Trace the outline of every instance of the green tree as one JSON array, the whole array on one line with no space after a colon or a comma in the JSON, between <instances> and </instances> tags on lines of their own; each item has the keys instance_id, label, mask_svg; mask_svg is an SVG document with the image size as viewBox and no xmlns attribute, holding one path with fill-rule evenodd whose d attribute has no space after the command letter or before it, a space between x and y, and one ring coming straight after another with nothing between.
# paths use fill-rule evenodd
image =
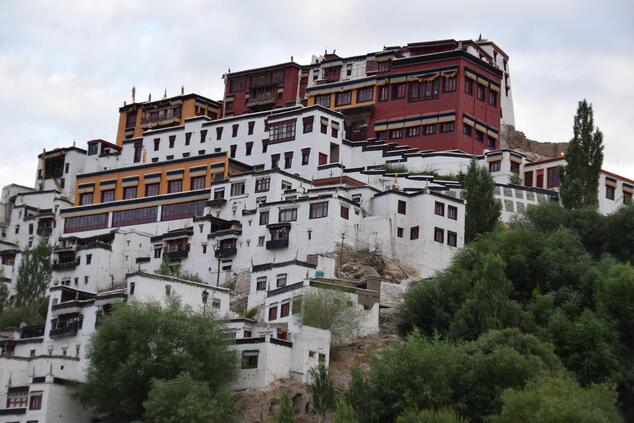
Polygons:
<instances>
[{"instance_id":1,"label":"green tree","mask_svg":"<svg viewBox=\"0 0 634 423\"><path fill-rule=\"evenodd\" d=\"M351 379L348 385L347 389L344 393L344 397L346 401L353 409L359 423L371 423L378 422L379 416L374 412L382 406L377 400L373 394L367 379L360 368L356 366L351 369Z\"/></svg>"},{"instance_id":2,"label":"green tree","mask_svg":"<svg viewBox=\"0 0 634 423\"><path fill-rule=\"evenodd\" d=\"M333 344L337 344L358 334L360 327L361 314L360 310L355 309L354 304L350 301L349 294L343 290L335 289L316 289L311 292L304 294L302 300L302 324L331 331L331 340Z\"/></svg>"},{"instance_id":3,"label":"green tree","mask_svg":"<svg viewBox=\"0 0 634 423\"><path fill-rule=\"evenodd\" d=\"M178 423L182 422L201 423L221 423L235 421L235 416L231 404L229 395L225 392L212 393L207 382L194 380L189 373L184 372L169 380L161 379L152 380L151 387L148 398L143 404L145 410L144 417L145 421L156 423Z\"/></svg>"},{"instance_id":4,"label":"green tree","mask_svg":"<svg viewBox=\"0 0 634 423\"><path fill-rule=\"evenodd\" d=\"M358 422L354 408L344 400L338 400L337 402L336 411L334 419L334 423L356 423Z\"/></svg>"},{"instance_id":5,"label":"green tree","mask_svg":"<svg viewBox=\"0 0 634 423\"><path fill-rule=\"evenodd\" d=\"M76 395L85 406L91 407L115 420L130 421L142 418L144 411L144 402L149 399L153 380L171 381L183 373L191 376L194 381L204 383L212 398L224 398L225 390L234 377L236 366L236 355L228 349L227 338L223 333L221 323L210 313L201 314L184 307L175 299L162 308L158 303L133 303L116 307L112 316L104 320L91 339L88 352L89 364L85 383L77 386ZM178 391L185 384L180 380L168 385L158 384L159 393ZM187 403L193 398L204 397L208 393L198 385L198 389L191 398L179 394L177 400ZM162 413L160 407L154 407L155 412Z\"/></svg>"},{"instance_id":6,"label":"green tree","mask_svg":"<svg viewBox=\"0 0 634 423\"><path fill-rule=\"evenodd\" d=\"M566 154L566 166L560 169L560 195L563 206L570 209L588 206L596 207L598 203L598 190L599 176L603 160L603 135L599 129L594 126L592 106L585 99L579 102L577 112L574 118L573 131L573 137L569 144Z\"/></svg>"},{"instance_id":7,"label":"green tree","mask_svg":"<svg viewBox=\"0 0 634 423\"><path fill-rule=\"evenodd\" d=\"M295 419L292 401L288 392L287 391L283 391L280 401L280 409L274 423L294 423Z\"/></svg>"},{"instance_id":8,"label":"green tree","mask_svg":"<svg viewBox=\"0 0 634 423\"><path fill-rule=\"evenodd\" d=\"M467 171L463 178L463 184L466 191L466 211L465 234L466 243L475 239L477 235L492 231L496 227L500 214L500 206L494 197L494 192L495 184L488 170L478 165L477 161L474 157L470 163Z\"/></svg>"},{"instance_id":9,"label":"green tree","mask_svg":"<svg viewBox=\"0 0 634 423\"><path fill-rule=\"evenodd\" d=\"M328 411L333 410L336 404L336 393L334 388L330 379L329 371L324 362L320 361L318 365L309 370L309 376L311 381L308 387L309 392L311 396L311 405L313 410L319 417L321 422Z\"/></svg>"},{"instance_id":10,"label":"green tree","mask_svg":"<svg viewBox=\"0 0 634 423\"><path fill-rule=\"evenodd\" d=\"M0 314L1 316L5 308L8 304L9 291L3 279L4 279L4 270L1 266L0 269Z\"/></svg>"},{"instance_id":11,"label":"green tree","mask_svg":"<svg viewBox=\"0 0 634 423\"><path fill-rule=\"evenodd\" d=\"M509 389L502 394L503 406L500 414L492 419L493 423L555 422L566 423L614 423L622 421L616 406L617 396L611 387L603 385L593 385L587 388L583 388L570 377L560 376L541 377L528 383L524 389Z\"/></svg>"},{"instance_id":12,"label":"green tree","mask_svg":"<svg viewBox=\"0 0 634 423\"><path fill-rule=\"evenodd\" d=\"M409 411L397 418L397 423L468 423L468 420L463 418L455 411L451 409L444 408L439 410L431 409L423 410L419 412L413 411Z\"/></svg>"},{"instance_id":13,"label":"green tree","mask_svg":"<svg viewBox=\"0 0 634 423\"><path fill-rule=\"evenodd\" d=\"M605 231L603 234L606 240L606 251L617 259L634 265L634 205L629 205L620 208L618 211L606 217Z\"/></svg>"},{"instance_id":14,"label":"green tree","mask_svg":"<svg viewBox=\"0 0 634 423\"><path fill-rule=\"evenodd\" d=\"M42 240L36 247L22 251L20 265L18 269L16 284L16 307L36 304L40 302L46 295L52 275L51 260L52 247Z\"/></svg>"}]
</instances>

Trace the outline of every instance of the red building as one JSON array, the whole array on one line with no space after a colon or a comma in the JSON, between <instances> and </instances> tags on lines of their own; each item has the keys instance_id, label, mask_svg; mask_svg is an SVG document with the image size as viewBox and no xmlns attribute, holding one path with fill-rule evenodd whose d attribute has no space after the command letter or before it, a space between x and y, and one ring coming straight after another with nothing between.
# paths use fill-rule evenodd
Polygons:
<instances>
[{"instance_id":1,"label":"red building","mask_svg":"<svg viewBox=\"0 0 634 423\"><path fill-rule=\"evenodd\" d=\"M298 64L293 62L289 62L272 66L225 74L223 77L225 81L224 103L223 108L225 117L295 105L304 97L305 80L304 87L300 87L300 83L302 67Z\"/></svg>"}]
</instances>

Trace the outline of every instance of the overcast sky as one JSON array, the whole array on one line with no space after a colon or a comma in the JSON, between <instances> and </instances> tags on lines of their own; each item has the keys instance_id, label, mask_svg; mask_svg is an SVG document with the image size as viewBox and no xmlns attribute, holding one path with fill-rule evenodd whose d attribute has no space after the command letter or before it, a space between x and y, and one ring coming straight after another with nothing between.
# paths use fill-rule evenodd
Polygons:
<instances>
[{"instance_id":1,"label":"overcast sky","mask_svg":"<svg viewBox=\"0 0 634 423\"><path fill-rule=\"evenodd\" d=\"M604 134L606 169L634 179L634 82L634 1L533 0L529 1L371 1L367 0L307 1L205 1L201 0L143 1L62 1L0 0L0 187L12 182L33 186L37 154L45 149L76 144L85 148L85 141L96 138L114 141L119 107L130 98L131 86L136 85L137 99L160 98L166 88L168 95L178 94L181 88L215 99L222 99L222 75L229 67L234 71L288 61L292 55L300 63L309 63L311 55L334 49L342 56L362 54L390 45L449 38L463 39L483 37L494 41L510 55L510 73L514 94L516 126L530 138L542 141L567 141L572 135L572 120L579 99L586 98L594 105L595 121Z\"/></svg>"}]
</instances>

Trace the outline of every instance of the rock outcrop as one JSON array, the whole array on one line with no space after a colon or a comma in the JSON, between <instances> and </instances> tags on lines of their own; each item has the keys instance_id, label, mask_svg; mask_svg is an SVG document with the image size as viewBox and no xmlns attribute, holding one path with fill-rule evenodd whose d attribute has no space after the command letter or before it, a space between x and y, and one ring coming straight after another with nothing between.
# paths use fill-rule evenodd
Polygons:
<instances>
[{"instance_id":1,"label":"rock outcrop","mask_svg":"<svg viewBox=\"0 0 634 423\"><path fill-rule=\"evenodd\" d=\"M557 157L563 154L567 150L568 142L541 142L533 140L527 138L523 132L515 130L512 126L503 126L501 131L502 147L520 151L525 154L529 159L534 161Z\"/></svg>"}]
</instances>

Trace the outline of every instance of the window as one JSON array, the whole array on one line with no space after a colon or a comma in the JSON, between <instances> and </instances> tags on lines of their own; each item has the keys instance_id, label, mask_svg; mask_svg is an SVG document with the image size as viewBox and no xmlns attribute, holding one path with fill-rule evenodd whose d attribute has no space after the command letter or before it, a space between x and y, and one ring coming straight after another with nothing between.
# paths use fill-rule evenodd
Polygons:
<instances>
[{"instance_id":1,"label":"window","mask_svg":"<svg viewBox=\"0 0 634 423\"><path fill-rule=\"evenodd\" d=\"M435 214L440 216L444 216L445 212L445 204L441 202L437 201L435 203Z\"/></svg>"},{"instance_id":2,"label":"window","mask_svg":"<svg viewBox=\"0 0 634 423\"><path fill-rule=\"evenodd\" d=\"M302 165L307 165L309 164L310 152L310 148L303 148L302 151Z\"/></svg>"},{"instance_id":3,"label":"window","mask_svg":"<svg viewBox=\"0 0 634 423\"><path fill-rule=\"evenodd\" d=\"M258 246L264 246L265 241L265 237L264 236L260 236L259 238L258 236Z\"/></svg>"},{"instance_id":4,"label":"window","mask_svg":"<svg viewBox=\"0 0 634 423\"><path fill-rule=\"evenodd\" d=\"M631 192L623 191L623 204L628 205L632 204L632 194Z\"/></svg>"},{"instance_id":5,"label":"window","mask_svg":"<svg viewBox=\"0 0 634 423\"><path fill-rule=\"evenodd\" d=\"M404 234L404 228L398 227L397 228L397 237L402 238L403 238Z\"/></svg>"},{"instance_id":6,"label":"window","mask_svg":"<svg viewBox=\"0 0 634 423\"><path fill-rule=\"evenodd\" d=\"M443 81L443 92L456 92L457 80L456 76L452 76L454 77L445 77Z\"/></svg>"},{"instance_id":7,"label":"window","mask_svg":"<svg viewBox=\"0 0 634 423\"><path fill-rule=\"evenodd\" d=\"M189 202L172 204L162 206L161 220L163 221L196 217L201 216L207 203L207 200L198 200Z\"/></svg>"},{"instance_id":8,"label":"window","mask_svg":"<svg viewBox=\"0 0 634 423\"><path fill-rule=\"evenodd\" d=\"M494 90L489 90L489 105L493 107L497 107L497 92L493 91Z\"/></svg>"},{"instance_id":9,"label":"window","mask_svg":"<svg viewBox=\"0 0 634 423\"><path fill-rule=\"evenodd\" d=\"M270 187L270 177L265 177L267 178L262 178L256 179L255 184L255 192L265 192L269 191Z\"/></svg>"},{"instance_id":10,"label":"window","mask_svg":"<svg viewBox=\"0 0 634 423\"><path fill-rule=\"evenodd\" d=\"M351 104L352 98L352 93L351 91L348 91L344 92L336 93L335 106L339 106Z\"/></svg>"},{"instance_id":11,"label":"window","mask_svg":"<svg viewBox=\"0 0 634 423\"><path fill-rule=\"evenodd\" d=\"M288 209L280 210L279 215L279 222L287 222L296 221L297 219L297 208L291 208L293 209Z\"/></svg>"},{"instance_id":12,"label":"window","mask_svg":"<svg viewBox=\"0 0 634 423\"><path fill-rule=\"evenodd\" d=\"M235 144L230 146L230 158L234 158L236 157L237 145L236 146Z\"/></svg>"},{"instance_id":13,"label":"window","mask_svg":"<svg viewBox=\"0 0 634 423\"><path fill-rule=\"evenodd\" d=\"M93 230L106 228L108 224L108 213L103 213L101 214L66 218L64 222L64 232L69 233ZM20 227L16 226L16 234Z\"/></svg>"},{"instance_id":14,"label":"window","mask_svg":"<svg viewBox=\"0 0 634 423\"><path fill-rule=\"evenodd\" d=\"M188 132L186 133L185 134L185 144L186 146L190 145L191 138L192 132Z\"/></svg>"},{"instance_id":15,"label":"window","mask_svg":"<svg viewBox=\"0 0 634 423\"><path fill-rule=\"evenodd\" d=\"M261 211L259 217L259 224L262 225L267 225L269 222L269 211Z\"/></svg>"},{"instance_id":16,"label":"window","mask_svg":"<svg viewBox=\"0 0 634 423\"><path fill-rule=\"evenodd\" d=\"M371 101L373 98L374 91L374 87L372 85L371 87L367 87L358 89L357 92L357 102L362 102Z\"/></svg>"},{"instance_id":17,"label":"window","mask_svg":"<svg viewBox=\"0 0 634 423\"><path fill-rule=\"evenodd\" d=\"M289 316L290 312L290 302L286 302L281 304L280 315L280 317L285 317Z\"/></svg>"},{"instance_id":18,"label":"window","mask_svg":"<svg viewBox=\"0 0 634 423\"><path fill-rule=\"evenodd\" d=\"M497 172L501 170L501 160L497 160L499 161L490 162L489 165L489 172Z\"/></svg>"},{"instance_id":19,"label":"window","mask_svg":"<svg viewBox=\"0 0 634 423\"><path fill-rule=\"evenodd\" d=\"M466 124L463 124L463 134L469 137L473 136L472 135L472 127Z\"/></svg>"},{"instance_id":20,"label":"window","mask_svg":"<svg viewBox=\"0 0 634 423\"><path fill-rule=\"evenodd\" d=\"M143 148L142 142L135 142L134 147L134 157L133 161L136 163L141 161Z\"/></svg>"},{"instance_id":21,"label":"window","mask_svg":"<svg viewBox=\"0 0 634 423\"><path fill-rule=\"evenodd\" d=\"M7 393L6 408L26 408L28 401L28 391L29 389L27 385L26 387L9 387Z\"/></svg>"},{"instance_id":22,"label":"window","mask_svg":"<svg viewBox=\"0 0 634 423\"><path fill-rule=\"evenodd\" d=\"M248 135L252 135L254 130L255 122L256 121L251 121L249 122L248 123Z\"/></svg>"},{"instance_id":23,"label":"window","mask_svg":"<svg viewBox=\"0 0 634 423\"><path fill-rule=\"evenodd\" d=\"M170 137L169 135L169 148L174 148L175 141L176 137L175 135L171 135Z\"/></svg>"},{"instance_id":24,"label":"window","mask_svg":"<svg viewBox=\"0 0 634 423\"><path fill-rule=\"evenodd\" d=\"M160 258L161 256L162 247L155 247L154 250L154 258Z\"/></svg>"},{"instance_id":25,"label":"window","mask_svg":"<svg viewBox=\"0 0 634 423\"><path fill-rule=\"evenodd\" d=\"M190 190L197 190L204 189L205 187L205 176L196 176L191 178L190 183Z\"/></svg>"},{"instance_id":26,"label":"window","mask_svg":"<svg viewBox=\"0 0 634 423\"><path fill-rule=\"evenodd\" d=\"M313 219L327 217L328 211L328 203L329 202L326 201L322 202L314 203L310 204L309 217L311 219Z\"/></svg>"},{"instance_id":27,"label":"window","mask_svg":"<svg viewBox=\"0 0 634 423\"><path fill-rule=\"evenodd\" d=\"M532 187L533 185L533 172L531 171L529 172L525 172L524 175L524 185L528 187Z\"/></svg>"},{"instance_id":28,"label":"window","mask_svg":"<svg viewBox=\"0 0 634 423\"><path fill-rule=\"evenodd\" d=\"M384 61L378 63L378 72L389 72L391 69L391 61Z\"/></svg>"},{"instance_id":29,"label":"window","mask_svg":"<svg viewBox=\"0 0 634 423\"><path fill-rule=\"evenodd\" d=\"M269 128L269 138L270 142L280 142L294 140L296 131L296 120L289 120L280 122L272 123Z\"/></svg>"},{"instance_id":30,"label":"window","mask_svg":"<svg viewBox=\"0 0 634 423\"><path fill-rule=\"evenodd\" d=\"M214 191L214 199L223 199L224 197L224 188L216 188Z\"/></svg>"},{"instance_id":31,"label":"window","mask_svg":"<svg viewBox=\"0 0 634 423\"><path fill-rule=\"evenodd\" d=\"M434 230L434 241L441 243L444 243L444 230L436 227Z\"/></svg>"},{"instance_id":32,"label":"window","mask_svg":"<svg viewBox=\"0 0 634 423\"><path fill-rule=\"evenodd\" d=\"M392 129L389 131L389 135L390 139L397 139L402 138L403 132L403 130L401 129Z\"/></svg>"},{"instance_id":33,"label":"window","mask_svg":"<svg viewBox=\"0 0 634 423\"><path fill-rule=\"evenodd\" d=\"M447 215L449 219L456 220L457 220L457 216L458 212L457 207L453 206L449 205L451 206L448 206L448 211Z\"/></svg>"},{"instance_id":34,"label":"window","mask_svg":"<svg viewBox=\"0 0 634 423\"><path fill-rule=\"evenodd\" d=\"M457 234L456 232L448 231L447 234L447 243L449 246L456 247L457 245Z\"/></svg>"},{"instance_id":35,"label":"window","mask_svg":"<svg viewBox=\"0 0 634 423\"><path fill-rule=\"evenodd\" d=\"M261 277L258 277L256 280L256 290L259 291L263 291L267 289L267 277L265 276Z\"/></svg>"},{"instance_id":36,"label":"window","mask_svg":"<svg viewBox=\"0 0 634 423\"><path fill-rule=\"evenodd\" d=\"M376 134L377 139L382 140L386 140L387 138L387 131L377 131Z\"/></svg>"},{"instance_id":37,"label":"window","mask_svg":"<svg viewBox=\"0 0 634 423\"><path fill-rule=\"evenodd\" d=\"M389 99L389 87L388 85L378 86L378 101L381 102L388 101Z\"/></svg>"},{"instance_id":38,"label":"window","mask_svg":"<svg viewBox=\"0 0 634 423\"><path fill-rule=\"evenodd\" d=\"M253 142L247 142L246 145L246 155L249 156L252 154Z\"/></svg>"},{"instance_id":39,"label":"window","mask_svg":"<svg viewBox=\"0 0 634 423\"><path fill-rule=\"evenodd\" d=\"M238 134L239 124L233 124L232 127L232 137L237 137Z\"/></svg>"},{"instance_id":40,"label":"window","mask_svg":"<svg viewBox=\"0 0 634 423\"><path fill-rule=\"evenodd\" d=\"M436 130L436 126L435 124L432 124L428 125L424 125L423 127L423 131L424 135L431 135L435 134Z\"/></svg>"},{"instance_id":41,"label":"window","mask_svg":"<svg viewBox=\"0 0 634 423\"><path fill-rule=\"evenodd\" d=\"M268 320L271 321L276 320L277 318L277 306L273 306L269 308L268 315Z\"/></svg>"},{"instance_id":42,"label":"window","mask_svg":"<svg viewBox=\"0 0 634 423\"><path fill-rule=\"evenodd\" d=\"M80 194L80 205L87 205L92 204L93 193L84 193Z\"/></svg>"},{"instance_id":43,"label":"window","mask_svg":"<svg viewBox=\"0 0 634 423\"><path fill-rule=\"evenodd\" d=\"M241 369L256 369L258 366L258 359L259 351L255 350L252 351L248 350L242 352Z\"/></svg>"},{"instance_id":44,"label":"window","mask_svg":"<svg viewBox=\"0 0 634 423\"><path fill-rule=\"evenodd\" d=\"M279 164L280 154L275 154L271 155L271 168L273 168L274 169L279 167Z\"/></svg>"},{"instance_id":45,"label":"window","mask_svg":"<svg viewBox=\"0 0 634 423\"><path fill-rule=\"evenodd\" d=\"M469 95L473 95L473 80L467 77L466 76L464 81L465 83L465 93Z\"/></svg>"},{"instance_id":46,"label":"window","mask_svg":"<svg viewBox=\"0 0 634 423\"><path fill-rule=\"evenodd\" d=\"M287 274L280 274L276 276L276 287L278 288L286 286L287 282Z\"/></svg>"},{"instance_id":47,"label":"window","mask_svg":"<svg viewBox=\"0 0 634 423\"><path fill-rule=\"evenodd\" d=\"M415 240L419 238L419 226L415 226L410 229L410 240Z\"/></svg>"},{"instance_id":48,"label":"window","mask_svg":"<svg viewBox=\"0 0 634 423\"><path fill-rule=\"evenodd\" d=\"M475 137L476 141L481 142L481 144L484 140L484 133L480 131L476 130L475 133Z\"/></svg>"},{"instance_id":49,"label":"window","mask_svg":"<svg viewBox=\"0 0 634 423\"><path fill-rule=\"evenodd\" d=\"M398 84L392 85L392 99L401 99L405 98L406 94L406 85L405 83L402 83Z\"/></svg>"},{"instance_id":50,"label":"window","mask_svg":"<svg viewBox=\"0 0 634 423\"><path fill-rule=\"evenodd\" d=\"M315 100L315 104L320 105L329 109L330 105L331 98L330 94L323 94L325 95L320 95L316 96Z\"/></svg>"},{"instance_id":51,"label":"window","mask_svg":"<svg viewBox=\"0 0 634 423\"><path fill-rule=\"evenodd\" d=\"M287 169L291 168L292 166L292 164L293 152L285 152L284 155L284 168Z\"/></svg>"},{"instance_id":52,"label":"window","mask_svg":"<svg viewBox=\"0 0 634 423\"><path fill-rule=\"evenodd\" d=\"M156 222L157 218L157 206L143 208L130 210L118 211L113 212L112 217L112 227L116 227L133 225Z\"/></svg>"},{"instance_id":53,"label":"window","mask_svg":"<svg viewBox=\"0 0 634 423\"><path fill-rule=\"evenodd\" d=\"M496 147L496 139L490 136L488 136L487 143L488 147L495 149Z\"/></svg>"},{"instance_id":54,"label":"window","mask_svg":"<svg viewBox=\"0 0 634 423\"><path fill-rule=\"evenodd\" d=\"M436 98L438 97L439 89L439 82L438 78L432 80L416 82L410 84L410 101L422 100Z\"/></svg>"},{"instance_id":55,"label":"window","mask_svg":"<svg viewBox=\"0 0 634 423\"><path fill-rule=\"evenodd\" d=\"M182 190L182 179L178 179L174 180L168 181L168 193L172 193L181 192Z\"/></svg>"},{"instance_id":56,"label":"window","mask_svg":"<svg viewBox=\"0 0 634 423\"><path fill-rule=\"evenodd\" d=\"M406 214L406 202L401 200L398 200L398 203L397 210L399 214Z\"/></svg>"},{"instance_id":57,"label":"window","mask_svg":"<svg viewBox=\"0 0 634 423\"><path fill-rule=\"evenodd\" d=\"M420 127L418 126L413 126L415 127L411 127L407 128L406 132L406 136L409 137L414 137L419 135L420 133Z\"/></svg>"},{"instance_id":58,"label":"window","mask_svg":"<svg viewBox=\"0 0 634 423\"><path fill-rule=\"evenodd\" d=\"M547 188L551 188L560 186L559 175L559 168L557 167L551 167L547 169ZM519 168L518 171L519 173Z\"/></svg>"},{"instance_id":59,"label":"window","mask_svg":"<svg viewBox=\"0 0 634 423\"><path fill-rule=\"evenodd\" d=\"M352 66L354 66L350 63L346 65L346 76L351 76L352 74Z\"/></svg>"},{"instance_id":60,"label":"window","mask_svg":"<svg viewBox=\"0 0 634 423\"><path fill-rule=\"evenodd\" d=\"M123 199L133 199L137 197L137 188L136 186L133 186L129 187L124 187L123 192Z\"/></svg>"},{"instance_id":61,"label":"window","mask_svg":"<svg viewBox=\"0 0 634 423\"><path fill-rule=\"evenodd\" d=\"M331 128L331 136L335 138L339 137L338 136L338 129L336 128Z\"/></svg>"},{"instance_id":62,"label":"window","mask_svg":"<svg viewBox=\"0 0 634 423\"><path fill-rule=\"evenodd\" d=\"M98 144L96 143L92 143L94 144L89 144L88 149L88 155L94 155L98 153Z\"/></svg>"},{"instance_id":63,"label":"window","mask_svg":"<svg viewBox=\"0 0 634 423\"><path fill-rule=\"evenodd\" d=\"M313 131L313 125L314 117L312 116L304 118L303 119L303 133L309 133Z\"/></svg>"},{"instance_id":64,"label":"window","mask_svg":"<svg viewBox=\"0 0 634 423\"><path fill-rule=\"evenodd\" d=\"M160 184L158 183L153 183L145 185L145 197L159 195L160 189Z\"/></svg>"},{"instance_id":65,"label":"window","mask_svg":"<svg viewBox=\"0 0 634 423\"><path fill-rule=\"evenodd\" d=\"M246 86L246 79L244 78L238 78L236 79L231 79L230 82L230 92L233 92L244 91Z\"/></svg>"},{"instance_id":66,"label":"window","mask_svg":"<svg viewBox=\"0 0 634 423\"><path fill-rule=\"evenodd\" d=\"M223 128L222 126L216 128L216 140L221 140L222 136ZM202 141L202 136L201 139ZM202 142L204 142L203 140Z\"/></svg>"},{"instance_id":67,"label":"window","mask_svg":"<svg viewBox=\"0 0 634 423\"><path fill-rule=\"evenodd\" d=\"M154 147L154 151L158 151L160 147L160 138L155 138L153 141Z\"/></svg>"},{"instance_id":68,"label":"window","mask_svg":"<svg viewBox=\"0 0 634 423\"><path fill-rule=\"evenodd\" d=\"M109 202L114 201L115 195L115 190L113 189L109 189L111 190L107 190L101 191L101 201L104 202Z\"/></svg>"},{"instance_id":69,"label":"window","mask_svg":"<svg viewBox=\"0 0 634 423\"><path fill-rule=\"evenodd\" d=\"M243 195L245 192L245 182L237 182L231 184L231 197L236 196Z\"/></svg>"},{"instance_id":70,"label":"window","mask_svg":"<svg viewBox=\"0 0 634 423\"><path fill-rule=\"evenodd\" d=\"M478 82L477 87L476 98L481 101L484 101L485 99L485 86L479 83Z\"/></svg>"},{"instance_id":71,"label":"window","mask_svg":"<svg viewBox=\"0 0 634 423\"><path fill-rule=\"evenodd\" d=\"M453 132L454 130L454 122L445 122L440 124L440 132L443 133Z\"/></svg>"},{"instance_id":72,"label":"window","mask_svg":"<svg viewBox=\"0 0 634 423\"><path fill-rule=\"evenodd\" d=\"M340 213L341 218L348 220L349 218L349 208L347 207L341 206Z\"/></svg>"},{"instance_id":73,"label":"window","mask_svg":"<svg viewBox=\"0 0 634 423\"><path fill-rule=\"evenodd\" d=\"M292 188L292 184L290 182L286 181L282 181L281 183L281 187L282 191L287 190L293 189Z\"/></svg>"},{"instance_id":74,"label":"window","mask_svg":"<svg viewBox=\"0 0 634 423\"><path fill-rule=\"evenodd\" d=\"M326 123L322 122L321 123L320 128L320 132L323 134L327 134L327 129L328 127Z\"/></svg>"},{"instance_id":75,"label":"window","mask_svg":"<svg viewBox=\"0 0 634 423\"><path fill-rule=\"evenodd\" d=\"M606 185L606 198L610 200L614 200L615 198L615 188L612 186Z\"/></svg>"},{"instance_id":76,"label":"window","mask_svg":"<svg viewBox=\"0 0 634 423\"><path fill-rule=\"evenodd\" d=\"M511 161L510 168L511 172L518 174L520 173L520 163L513 161ZM556 177L557 179L557 183L558 181L558 173Z\"/></svg>"}]
</instances>

